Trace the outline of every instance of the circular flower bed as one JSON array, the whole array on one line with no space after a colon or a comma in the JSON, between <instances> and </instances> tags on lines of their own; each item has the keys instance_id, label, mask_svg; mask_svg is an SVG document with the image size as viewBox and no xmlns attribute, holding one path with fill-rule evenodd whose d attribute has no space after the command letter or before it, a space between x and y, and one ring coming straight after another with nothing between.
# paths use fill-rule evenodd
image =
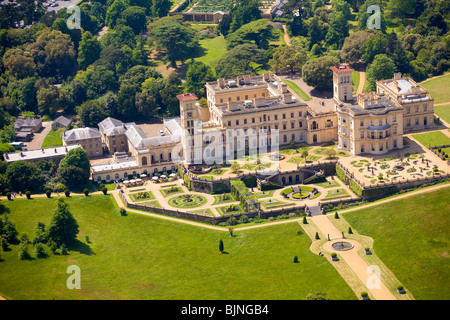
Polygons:
<instances>
[{"instance_id":1,"label":"circular flower bed","mask_svg":"<svg viewBox=\"0 0 450 320\"><path fill-rule=\"evenodd\" d=\"M202 205L206 204L207 201L206 198L200 195L186 194L182 195L176 196L170 199L168 203L172 206L176 208L191 208L198 207Z\"/></svg>"}]
</instances>

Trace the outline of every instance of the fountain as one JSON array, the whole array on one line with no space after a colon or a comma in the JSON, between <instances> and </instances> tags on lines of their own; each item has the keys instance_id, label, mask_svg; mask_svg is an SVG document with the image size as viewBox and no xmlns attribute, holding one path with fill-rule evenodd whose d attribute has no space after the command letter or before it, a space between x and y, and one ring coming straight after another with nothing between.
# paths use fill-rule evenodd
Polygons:
<instances>
[{"instance_id":1,"label":"fountain","mask_svg":"<svg viewBox=\"0 0 450 320\"><path fill-rule=\"evenodd\" d=\"M353 248L353 245L351 243L344 241L340 241L332 244L332 248L339 251L344 251L349 250Z\"/></svg>"}]
</instances>

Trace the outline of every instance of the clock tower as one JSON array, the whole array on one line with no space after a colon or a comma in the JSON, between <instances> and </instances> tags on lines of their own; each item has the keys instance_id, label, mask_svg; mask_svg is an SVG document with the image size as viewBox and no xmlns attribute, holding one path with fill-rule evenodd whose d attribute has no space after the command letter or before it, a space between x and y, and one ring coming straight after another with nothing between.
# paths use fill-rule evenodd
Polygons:
<instances>
[{"instance_id":1,"label":"clock tower","mask_svg":"<svg viewBox=\"0 0 450 320\"><path fill-rule=\"evenodd\" d=\"M181 94L176 96L180 102L180 113L182 133L183 154L187 163L193 163L194 159L194 137L197 133L195 129L196 123L198 121L197 110L195 103L199 99L195 94L190 93L186 94Z\"/></svg>"}]
</instances>

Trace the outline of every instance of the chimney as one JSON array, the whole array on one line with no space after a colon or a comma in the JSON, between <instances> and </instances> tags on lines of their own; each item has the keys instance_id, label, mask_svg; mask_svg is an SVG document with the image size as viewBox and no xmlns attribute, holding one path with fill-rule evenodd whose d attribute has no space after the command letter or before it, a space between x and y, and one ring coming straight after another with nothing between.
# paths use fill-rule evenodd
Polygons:
<instances>
[{"instance_id":1,"label":"chimney","mask_svg":"<svg viewBox=\"0 0 450 320\"><path fill-rule=\"evenodd\" d=\"M283 103L286 104L292 103L292 94L289 92L285 93L283 95Z\"/></svg>"},{"instance_id":2,"label":"chimney","mask_svg":"<svg viewBox=\"0 0 450 320\"><path fill-rule=\"evenodd\" d=\"M278 90L279 90L281 94L287 93L288 92L287 87L287 86L284 82L280 81L278 84Z\"/></svg>"},{"instance_id":3,"label":"chimney","mask_svg":"<svg viewBox=\"0 0 450 320\"><path fill-rule=\"evenodd\" d=\"M393 82L393 87L395 92L398 92L399 90L398 83L395 79Z\"/></svg>"},{"instance_id":4,"label":"chimney","mask_svg":"<svg viewBox=\"0 0 450 320\"><path fill-rule=\"evenodd\" d=\"M225 85L225 79L223 78L219 78L217 81L217 83L219 87L219 88L223 89Z\"/></svg>"}]
</instances>

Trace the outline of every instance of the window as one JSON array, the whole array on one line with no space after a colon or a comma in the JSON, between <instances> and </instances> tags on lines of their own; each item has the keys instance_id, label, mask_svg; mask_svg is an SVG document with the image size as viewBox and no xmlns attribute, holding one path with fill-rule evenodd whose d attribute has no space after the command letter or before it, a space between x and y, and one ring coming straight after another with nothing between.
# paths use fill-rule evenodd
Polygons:
<instances>
[{"instance_id":1,"label":"window","mask_svg":"<svg viewBox=\"0 0 450 320\"><path fill-rule=\"evenodd\" d=\"M300 133L299 140L303 140L303 133Z\"/></svg>"},{"instance_id":2,"label":"window","mask_svg":"<svg viewBox=\"0 0 450 320\"><path fill-rule=\"evenodd\" d=\"M248 95L245 95L245 99L248 100Z\"/></svg>"},{"instance_id":3,"label":"window","mask_svg":"<svg viewBox=\"0 0 450 320\"><path fill-rule=\"evenodd\" d=\"M279 119L278 118L276 114L274 117L275 117L275 120Z\"/></svg>"},{"instance_id":4,"label":"window","mask_svg":"<svg viewBox=\"0 0 450 320\"><path fill-rule=\"evenodd\" d=\"M286 130L286 124L283 124L283 130Z\"/></svg>"},{"instance_id":5,"label":"window","mask_svg":"<svg viewBox=\"0 0 450 320\"><path fill-rule=\"evenodd\" d=\"M231 126L231 121L228 121L228 126Z\"/></svg>"},{"instance_id":6,"label":"window","mask_svg":"<svg viewBox=\"0 0 450 320\"><path fill-rule=\"evenodd\" d=\"M393 122L396 122L396 115L393 115Z\"/></svg>"},{"instance_id":7,"label":"window","mask_svg":"<svg viewBox=\"0 0 450 320\"><path fill-rule=\"evenodd\" d=\"M223 98L221 98L220 101L220 103L223 103Z\"/></svg>"},{"instance_id":8,"label":"window","mask_svg":"<svg viewBox=\"0 0 450 320\"><path fill-rule=\"evenodd\" d=\"M361 133L360 137L363 138L364 138L364 132L361 132Z\"/></svg>"},{"instance_id":9,"label":"window","mask_svg":"<svg viewBox=\"0 0 450 320\"><path fill-rule=\"evenodd\" d=\"M294 113L291 113L291 118L294 118Z\"/></svg>"},{"instance_id":10,"label":"window","mask_svg":"<svg viewBox=\"0 0 450 320\"><path fill-rule=\"evenodd\" d=\"M415 121L415 125L419 125L419 118L416 118Z\"/></svg>"},{"instance_id":11,"label":"window","mask_svg":"<svg viewBox=\"0 0 450 320\"><path fill-rule=\"evenodd\" d=\"M294 123L291 123L291 129L294 129L295 125Z\"/></svg>"},{"instance_id":12,"label":"window","mask_svg":"<svg viewBox=\"0 0 450 320\"><path fill-rule=\"evenodd\" d=\"M238 127L239 124L239 120L236 120L236 124Z\"/></svg>"},{"instance_id":13,"label":"window","mask_svg":"<svg viewBox=\"0 0 450 320\"><path fill-rule=\"evenodd\" d=\"M407 119L407 123L406 125L408 128L411 124L411 120L409 119Z\"/></svg>"},{"instance_id":14,"label":"window","mask_svg":"<svg viewBox=\"0 0 450 320\"><path fill-rule=\"evenodd\" d=\"M360 122L360 126L363 127L364 125L364 120L361 120Z\"/></svg>"},{"instance_id":15,"label":"window","mask_svg":"<svg viewBox=\"0 0 450 320\"><path fill-rule=\"evenodd\" d=\"M299 117L302 117L302 112L300 111L299 113Z\"/></svg>"},{"instance_id":16,"label":"window","mask_svg":"<svg viewBox=\"0 0 450 320\"><path fill-rule=\"evenodd\" d=\"M255 123L255 118L252 118L252 123Z\"/></svg>"},{"instance_id":17,"label":"window","mask_svg":"<svg viewBox=\"0 0 450 320\"><path fill-rule=\"evenodd\" d=\"M410 114L410 109L408 106L406 109L406 113L409 114Z\"/></svg>"},{"instance_id":18,"label":"window","mask_svg":"<svg viewBox=\"0 0 450 320\"><path fill-rule=\"evenodd\" d=\"M423 111L426 112L427 110L427 105L424 105L423 107Z\"/></svg>"},{"instance_id":19,"label":"window","mask_svg":"<svg viewBox=\"0 0 450 320\"><path fill-rule=\"evenodd\" d=\"M237 101L240 101L240 96L237 96Z\"/></svg>"},{"instance_id":20,"label":"window","mask_svg":"<svg viewBox=\"0 0 450 320\"><path fill-rule=\"evenodd\" d=\"M284 135L283 137L283 141L286 142L287 142L287 135Z\"/></svg>"},{"instance_id":21,"label":"window","mask_svg":"<svg viewBox=\"0 0 450 320\"><path fill-rule=\"evenodd\" d=\"M300 120L299 122L299 127L302 128L303 126L303 124Z\"/></svg>"},{"instance_id":22,"label":"window","mask_svg":"<svg viewBox=\"0 0 450 320\"><path fill-rule=\"evenodd\" d=\"M283 114L283 119L286 119L286 114Z\"/></svg>"},{"instance_id":23,"label":"window","mask_svg":"<svg viewBox=\"0 0 450 320\"><path fill-rule=\"evenodd\" d=\"M415 108L415 112L418 113L419 111L419 106L416 106Z\"/></svg>"},{"instance_id":24,"label":"window","mask_svg":"<svg viewBox=\"0 0 450 320\"><path fill-rule=\"evenodd\" d=\"M382 126L382 120L379 120L379 126Z\"/></svg>"}]
</instances>

